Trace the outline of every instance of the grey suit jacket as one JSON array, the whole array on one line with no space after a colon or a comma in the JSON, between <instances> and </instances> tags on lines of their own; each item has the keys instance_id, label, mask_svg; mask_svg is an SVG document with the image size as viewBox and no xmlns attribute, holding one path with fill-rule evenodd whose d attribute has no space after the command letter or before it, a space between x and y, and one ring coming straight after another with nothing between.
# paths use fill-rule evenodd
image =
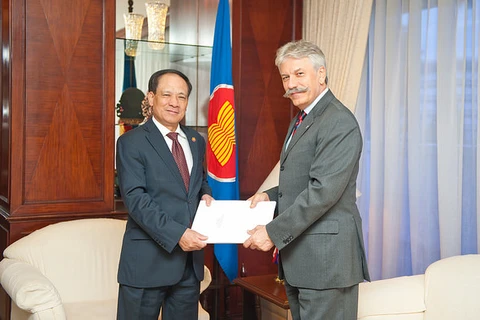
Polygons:
<instances>
[{"instance_id":1,"label":"grey suit jacket","mask_svg":"<svg viewBox=\"0 0 480 320\"><path fill-rule=\"evenodd\" d=\"M205 178L203 166L205 151L205 141L197 132L187 127L181 127L187 136L193 157L193 166L190 179L189 191L187 192L178 168L172 154L160 132L151 119L145 124L123 134L118 138L116 165L121 193L128 212L128 219L122 247L118 275L118 283L138 287L155 287L176 284L182 277L188 255L178 245L179 240L194 218L202 194L211 194L211 190ZM204 255L202 250L193 252L194 269L198 280L203 280Z\"/></svg>"},{"instance_id":2,"label":"grey suit jacket","mask_svg":"<svg viewBox=\"0 0 480 320\"><path fill-rule=\"evenodd\" d=\"M279 186L266 191L271 200L277 201L278 216L266 226L268 234L280 252L279 273L293 286L315 289L342 288L351 286L369 278L364 249L361 220L356 204L356 182L362 145L362 138L357 122L353 115L329 90L306 117L300 125L286 150L284 144L280 158L280 169ZM290 125L289 133L294 125L295 118Z\"/></svg>"}]
</instances>

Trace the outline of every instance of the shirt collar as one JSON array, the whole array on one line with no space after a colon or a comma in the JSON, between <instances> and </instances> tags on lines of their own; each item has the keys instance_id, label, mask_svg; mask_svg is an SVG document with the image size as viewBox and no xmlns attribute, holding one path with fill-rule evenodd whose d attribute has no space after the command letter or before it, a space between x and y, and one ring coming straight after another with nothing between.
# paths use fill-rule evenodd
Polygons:
<instances>
[{"instance_id":1,"label":"shirt collar","mask_svg":"<svg viewBox=\"0 0 480 320\"><path fill-rule=\"evenodd\" d=\"M308 116L308 114L315 106L318 102L329 90L327 87L325 90L321 92L317 98L306 108L303 110Z\"/></svg>"},{"instance_id":2,"label":"shirt collar","mask_svg":"<svg viewBox=\"0 0 480 320\"><path fill-rule=\"evenodd\" d=\"M164 137L166 137L168 133L172 132L171 131L163 125L152 116L152 119L154 123ZM176 132L180 135L179 136L184 138L187 139L186 135L181 129L180 123L177 127L178 128L174 131Z\"/></svg>"}]
</instances>

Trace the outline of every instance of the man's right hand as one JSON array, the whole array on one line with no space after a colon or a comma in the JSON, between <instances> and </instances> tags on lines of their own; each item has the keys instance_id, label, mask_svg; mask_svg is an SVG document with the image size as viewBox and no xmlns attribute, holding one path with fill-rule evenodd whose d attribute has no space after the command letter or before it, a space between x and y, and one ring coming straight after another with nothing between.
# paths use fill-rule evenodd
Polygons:
<instances>
[{"instance_id":1,"label":"man's right hand","mask_svg":"<svg viewBox=\"0 0 480 320\"><path fill-rule=\"evenodd\" d=\"M256 207L257 203L261 201L270 201L268 194L264 192L260 193L258 193L246 200L251 202L250 208L252 208Z\"/></svg>"}]
</instances>

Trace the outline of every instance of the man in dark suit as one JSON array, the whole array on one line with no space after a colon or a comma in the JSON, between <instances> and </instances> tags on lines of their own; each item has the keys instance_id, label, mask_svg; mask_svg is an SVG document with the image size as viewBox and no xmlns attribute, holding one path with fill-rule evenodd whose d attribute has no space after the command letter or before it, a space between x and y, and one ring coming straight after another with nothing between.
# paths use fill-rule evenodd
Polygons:
<instances>
[{"instance_id":1,"label":"man in dark suit","mask_svg":"<svg viewBox=\"0 0 480 320\"><path fill-rule=\"evenodd\" d=\"M203 165L205 150L205 141L198 132L179 124L184 116L192 86L188 78L181 72L171 69L154 72L149 81L148 88L148 101L152 108L152 117L144 124L120 136L117 143L117 155L116 162L121 194L128 211L128 220L124 237L118 272L119 292L117 319L132 320L157 320L161 306L163 320L183 319L198 320L198 306L200 283L204 276L204 249L207 237L190 229L200 200L205 200L208 206L212 200L210 188L205 178Z\"/></svg>"},{"instance_id":2,"label":"man in dark suit","mask_svg":"<svg viewBox=\"0 0 480 320\"><path fill-rule=\"evenodd\" d=\"M278 50L275 62L279 70L286 95L300 111L297 117L292 120L280 157L279 186L257 194L250 198L252 208L260 201L277 200L278 215L267 226L258 226L249 232L250 238L245 241L244 247L266 251L275 246L279 251L279 275L284 281L291 312L294 320L357 320L358 284L369 277L364 249L361 220L356 204L356 182L362 146L362 139L359 127L352 113L328 90L325 56L317 46L308 41L289 42Z\"/></svg>"}]
</instances>

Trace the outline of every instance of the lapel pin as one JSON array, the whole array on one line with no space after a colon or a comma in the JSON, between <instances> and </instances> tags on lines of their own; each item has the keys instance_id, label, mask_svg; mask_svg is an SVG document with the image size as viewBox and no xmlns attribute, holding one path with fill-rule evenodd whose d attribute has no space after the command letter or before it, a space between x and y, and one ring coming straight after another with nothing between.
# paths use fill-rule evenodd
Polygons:
<instances>
[{"instance_id":1,"label":"lapel pin","mask_svg":"<svg viewBox=\"0 0 480 320\"><path fill-rule=\"evenodd\" d=\"M196 142L196 138L194 137L191 138L192 142Z\"/></svg>"}]
</instances>

